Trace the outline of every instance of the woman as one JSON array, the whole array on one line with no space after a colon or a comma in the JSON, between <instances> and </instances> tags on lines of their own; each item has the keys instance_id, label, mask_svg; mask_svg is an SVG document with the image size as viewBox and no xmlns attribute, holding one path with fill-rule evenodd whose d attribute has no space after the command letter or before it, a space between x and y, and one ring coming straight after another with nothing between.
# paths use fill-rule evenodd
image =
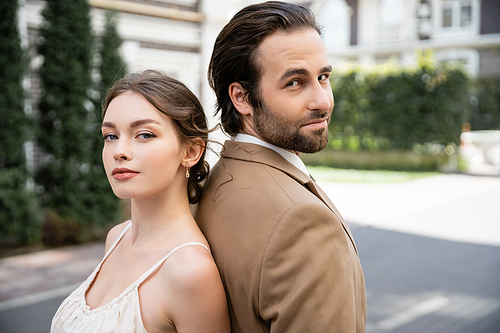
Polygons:
<instances>
[{"instance_id":1,"label":"woman","mask_svg":"<svg viewBox=\"0 0 500 333\"><path fill-rule=\"evenodd\" d=\"M113 191L118 197L131 200L131 219L112 228L106 239L106 255L86 281L61 304L52 322L51 332L229 332L230 328L225 295L218 271L209 251L207 242L190 213L189 203L197 203L201 190L200 182L204 180L208 172L208 165L204 160L208 133L205 116L201 104L192 92L181 83L156 71L149 70L142 73L132 74L117 82L109 91L103 107L102 133L104 140L103 157L104 167Z\"/></svg>"}]
</instances>

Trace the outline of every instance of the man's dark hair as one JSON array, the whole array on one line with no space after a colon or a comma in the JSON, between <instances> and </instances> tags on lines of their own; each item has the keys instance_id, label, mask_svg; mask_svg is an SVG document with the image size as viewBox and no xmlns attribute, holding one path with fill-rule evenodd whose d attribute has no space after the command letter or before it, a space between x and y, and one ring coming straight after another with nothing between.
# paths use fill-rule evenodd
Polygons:
<instances>
[{"instance_id":1,"label":"man's dark hair","mask_svg":"<svg viewBox=\"0 0 500 333\"><path fill-rule=\"evenodd\" d=\"M308 29L314 29L321 35L320 29L316 22L314 15L310 10L298 5L276 1L270 1L248 6L239 11L222 30L217 37L208 70L208 80L217 97L216 114L221 110L221 123L226 133L234 136L242 130L242 124L239 112L235 108L229 95L229 87L231 83L238 82L246 92L247 102L255 109L260 109L262 105L259 84L262 73L257 60L258 56L258 47L266 37L278 31L285 32L293 32Z\"/></svg>"}]
</instances>

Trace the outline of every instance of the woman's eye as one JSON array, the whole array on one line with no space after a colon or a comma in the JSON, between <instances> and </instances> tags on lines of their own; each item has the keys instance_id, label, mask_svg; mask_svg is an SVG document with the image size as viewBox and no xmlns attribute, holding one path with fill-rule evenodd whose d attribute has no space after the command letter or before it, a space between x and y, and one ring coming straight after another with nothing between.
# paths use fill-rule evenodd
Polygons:
<instances>
[{"instance_id":1,"label":"woman's eye","mask_svg":"<svg viewBox=\"0 0 500 333\"><path fill-rule=\"evenodd\" d=\"M117 139L119 138L115 135L113 134L105 134L104 136L103 134L103 139L106 141L112 141Z\"/></svg>"},{"instance_id":2,"label":"woman's eye","mask_svg":"<svg viewBox=\"0 0 500 333\"><path fill-rule=\"evenodd\" d=\"M138 138L143 139L150 139L156 137L154 134L145 132L146 133L141 133L137 135Z\"/></svg>"}]
</instances>

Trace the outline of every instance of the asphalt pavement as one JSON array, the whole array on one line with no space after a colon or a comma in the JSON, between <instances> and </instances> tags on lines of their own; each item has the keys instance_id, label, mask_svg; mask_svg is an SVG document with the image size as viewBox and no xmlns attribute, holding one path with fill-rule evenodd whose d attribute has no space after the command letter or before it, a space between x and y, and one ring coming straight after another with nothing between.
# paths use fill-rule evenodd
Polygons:
<instances>
[{"instance_id":1,"label":"asphalt pavement","mask_svg":"<svg viewBox=\"0 0 500 333\"><path fill-rule=\"evenodd\" d=\"M500 207L500 178L450 174L393 184L320 183L350 225L357 244L366 280L368 308L367 333L393 332L410 333L416 332L475 333L500 333ZM103 257L104 245L96 243L39 252L0 259L0 333L37 332L49 332L51 318L62 300L86 278Z\"/></svg>"}]
</instances>

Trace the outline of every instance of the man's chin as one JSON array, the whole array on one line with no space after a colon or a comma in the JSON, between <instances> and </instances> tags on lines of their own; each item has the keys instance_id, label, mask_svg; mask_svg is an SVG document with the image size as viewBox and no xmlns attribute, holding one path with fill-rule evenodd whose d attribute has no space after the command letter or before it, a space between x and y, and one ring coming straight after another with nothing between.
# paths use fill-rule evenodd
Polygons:
<instances>
[{"instance_id":1,"label":"man's chin","mask_svg":"<svg viewBox=\"0 0 500 333\"><path fill-rule=\"evenodd\" d=\"M316 153L322 150L326 147L328 142L328 138L323 138L325 139L317 140L310 140L304 141L300 144L296 145L296 147L295 151L297 151L301 153L305 153L309 154Z\"/></svg>"},{"instance_id":2,"label":"man's chin","mask_svg":"<svg viewBox=\"0 0 500 333\"><path fill-rule=\"evenodd\" d=\"M317 130L311 133L312 135L307 136L307 140L303 140L307 142L307 144L302 147L300 147L304 149L298 151L300 151L304 153L309 153L309 154L318 152L324 149L327 145L329 140L329 136L328 131L325 131L325 129L320 129L322 130Z\"/></svg>"},{"instance_id":3,"label":"man's chin","mask_svg":"<svg viewBox=\"0 0 500 333\"><path fill-rule=\"evenodd\" d=\"M268 134L262 130L257 132L263 140L276 146L287 150L302 153L315 153L324 149L327 145L329 138L328 130L326 128L322 128L308 131L301 127L297 132L287 131L283 128L278 136L265 135Z\"/></svg>"}]
</instances>

